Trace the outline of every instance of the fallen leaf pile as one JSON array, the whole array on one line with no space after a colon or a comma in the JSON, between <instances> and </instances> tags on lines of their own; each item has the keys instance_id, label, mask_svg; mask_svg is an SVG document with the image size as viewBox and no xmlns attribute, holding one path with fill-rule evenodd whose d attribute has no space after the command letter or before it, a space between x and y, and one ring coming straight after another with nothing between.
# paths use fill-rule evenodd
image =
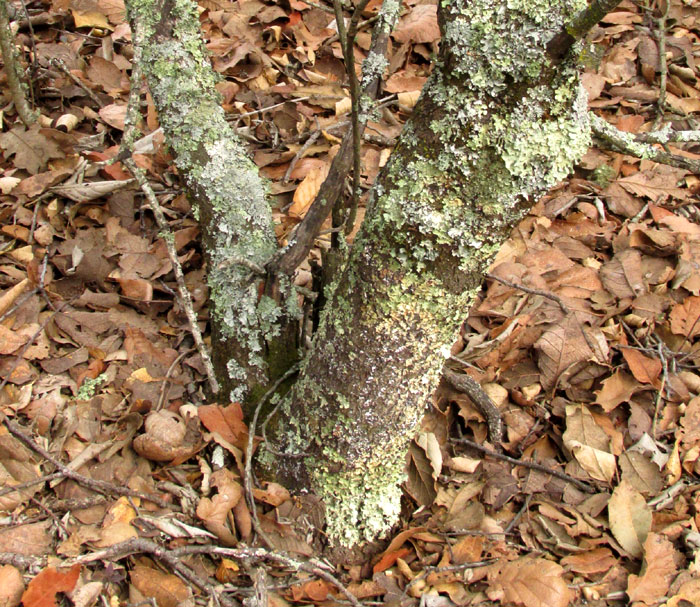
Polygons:
<instances>
[{"instance_id":1,"label":"fallen leaf pile","mask_svg":"<svg viewBox=\"0 0 700 607\"><path fill-rule=\"evenodd\" d=\"M0 418L0 590L0 606L53 607L66 595L78 606L156 601L159 606L203 604L214 586L247 605L264 589L270 607L336 604L345 598L330 580L281 562L251 563L233 553L207 554L203 547L241 548L252 538L255 516L274 549L302 562L318 549L311 528L323 525L320 505L271 482L257 485L248 504L243 483L248 432L240 405L204 400L205 371L176 298L177 289L164 239L132 177L120 163L104 163L116 155L124 126L133 48L121 0L38 0L27 3L33 30L18 16L16 39L28 61L42 120L28 129L5 113L0 141L3 154L0 181ZM506 433L500 445L489 444L486 421L468 397L442 384L407 456L406 514L377 556L335 572L358 600L401 607L614 605L686 607L700 604L700 244L697 174L592 147L572 177L540 200L502 248L453 348L451 367L476 379L501 413ZM349 126L350 101L334 15L314 1L200 0L201 20L225 110L270 185L280 243L305 215ZM665 19L626 0L593 30L591 64L583 77L592 109L621 130L637 135L656 129L659 101L676 130L694 130L700 108L697 55L700 32L698 4L673 0ZM362 186L368 189L383 165L428 76L439 39L436 4L410 0L392 35L380 110L368 127L362 150ZM208 293L197 225L163 141L152 99L143 91L144 114L133 160L145 170L167 217L200 324L208 323ZM371 0L363 13L355 48L358 69L370 46L372 19L381 3ZM168 562L142 545L116 557L109 549L135 541L159 542L174 559ZM699 144L670 143L667 152L698 160ZM312 287L309 260L296 277L298 286ZM44 451L41 456L9 428L19 428ZM322 234L309 259L317 261L330 236ZM499 452L485 457L464 438Z\"/></svg>"}]
</instances>

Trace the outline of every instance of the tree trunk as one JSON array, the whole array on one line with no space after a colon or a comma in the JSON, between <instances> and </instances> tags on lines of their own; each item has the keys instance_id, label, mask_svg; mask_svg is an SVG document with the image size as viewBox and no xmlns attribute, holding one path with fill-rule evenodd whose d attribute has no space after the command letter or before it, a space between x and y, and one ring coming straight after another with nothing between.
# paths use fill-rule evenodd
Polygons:
<instances>
[{"instance_id":1,"label":"tree trunk","mask_svg":"<svg viewBox=\"0 0 700 607\"><path fill-rule=\"evenodd\" d=\"M584 154L590 143L586 100L574 64L555 64L546 53L546 43L581 5L562 1L539 5L528 0L514 3L462 0L441 11L442 53L390 160L375 185L363 227L355 242L347 265L330 298L312 348L289 402L282 409L286 431L280 440L289 451L309 453L309 457L289 459L283 469L297 485L308 486L326 503L327 535L336 543L349 545L381 535L397 520L406 449L440 376L442 367L486 270L510 230L543 192L567 176L574 162Z\"/></svg>"},{"instance_id":2,"label":"tree trunk","mask_svg":"<svg viewBox=\"0 0 700 607\"><path fill-rule=\"evenodd\" d=\"M573 60L547 54L547 44L584 4L581 0L453 0L438 11L443 38L439 59L396 148L374 187L362 230L355 241L346 266L330 291L321 324L297 381L275 420L273 442L292 456L280 457L275 467L288 485L311 490L324 500L330 541L347 546L382 535L397 520L406 449L435 386L457 329L465 317L485 271L510 230L543 192L566 176L591 143L585 98ZM267 345L294 311L283 307L295 297L281 297L282 304L263 294L263 283L241 259L263 265L275 250L270 217L256 171L226 127L213 93L213 82L196 31L196 14L188 0L129 0L130 19L143 47L143 64L163 126L191 195L198 201L209 251L214 326L235 359L229 367L246 388L265 381ZM208 91L201 106L201 90Z\"/></svg>"}]
</instances>

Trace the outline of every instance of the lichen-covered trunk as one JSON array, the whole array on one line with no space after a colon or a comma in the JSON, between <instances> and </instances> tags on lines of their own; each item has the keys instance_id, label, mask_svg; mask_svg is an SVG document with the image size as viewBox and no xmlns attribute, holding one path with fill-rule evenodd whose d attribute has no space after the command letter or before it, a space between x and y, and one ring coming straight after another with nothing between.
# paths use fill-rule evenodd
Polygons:
<instances>
[{"instance_id":1,"label":"lichen-covered trunk","mask_svg":"<svg viewBox=\"0 0 700 607\"><path fill-rule=\"evenodd\" d=\"M285 318L295 315L296 298L278 294L274 298L265 293L265 277L254 270L263 266L277 250L270 209L263 184L256 167L226 120L215 85L217 79L202 41L196 2L189 0L127 0L126 4L143 73L149 86L168 145L175 155L177 168L185 183L203 232L203 239L207 256L214 349L213 357L223 389L222 399L242 400L254 389L267 383L270 361L286 347L275 349L275 341L285 330ZM291 347L291 358L296 357L296 349ZM282 278L282 286L291 284ZM287 369L274 369L279 374Z\"/></svg>"},{"instance_id":2,"label":"lichen-covered trunk","mask_svg":"<svg viewBox=\"0 0 700 607\"><path fill-rule=\"evenodd\" d=\"M549 58L545 46L571 16L586 6L582 0L443 0L439 14L443 36L439 60L390 160L374 188L364 224L352 248L347 266L333 287L311 351L290 396L283 405L276 440L290 453L306 453L306 457L281 458L279 469L288 482L310 487L325 502L328 535L335 544L351 545L384 533L397 519L406 448L436 384L451 344L488 266L511 229L542 193L566 176L586 150L590 140L585 98L574 61Z\"/></svg>"}]
</instances>

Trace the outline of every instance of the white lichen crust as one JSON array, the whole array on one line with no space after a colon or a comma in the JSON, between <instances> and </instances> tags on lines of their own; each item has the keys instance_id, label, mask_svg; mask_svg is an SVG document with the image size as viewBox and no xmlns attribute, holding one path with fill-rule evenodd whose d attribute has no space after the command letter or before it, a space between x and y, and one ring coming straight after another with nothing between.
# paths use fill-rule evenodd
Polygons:
<instances>
[{"instance_id":1,"label":"white lichen crust","mask_svg":"<svg viewBox=\"0 0 700 607\"><path fill-rule=\"evenodd\" d=\"M366 218L345 270L333 287L310 355L285 409L290 421L284 441L289 451L310 453L301 466L296 459L287 463L289 474L309 475L314 492L325 499L328 537L333 542L347 546L384 534L397 520L406 447L441 374L446 354L481 282L482 275L512 227L546 190L564 178L590 145L590 124L576 66L567 62L553 69L546 52L546 43L570 17L586 5L580 0L455 0L441 4L442 52L412 117L370 197Z\"/></svg>"}]
</instances>

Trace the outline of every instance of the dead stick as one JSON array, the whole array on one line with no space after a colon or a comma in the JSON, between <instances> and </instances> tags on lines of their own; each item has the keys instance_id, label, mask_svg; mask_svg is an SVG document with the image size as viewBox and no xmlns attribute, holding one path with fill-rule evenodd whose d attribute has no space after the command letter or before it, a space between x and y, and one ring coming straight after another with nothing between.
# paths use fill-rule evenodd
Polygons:
<instances>
[{"instance_id":1,"label":"dead stick","mask_svg":"<svg viewBox=\"0 0 700 607\"><path fill-rule=\"evenodd\" d=\"M452 438L451 441L461 444L464 444L482 453L487 456L519 466L540 471L571 483L583 491L589 493L595 493L596 491L593 487L563 472L551 469L541 464L518 459L493 451L466 438Z\"/></svg>"},{"instance_id":2,"label":"dead stick","mask_svg":"<svg viewBox=\"0 0 700 607\"><path fill-rule=\"evenodd\" d=\"M541 296L556 302L565 315L570 313L569 309L560 297L548 291L526 287L520 284L514 283L490 273L487 273L487 278L494 280L506 286L520 290L524 292Z\"/></svg>"},{"instance_id":3,"label":"dead stick","mask_svg":"<svg viewBox=\"0 0 700 607\"><path fill-rule=\"evenodd\" d=\"M484 417L487 423L489 430L489 437L494 444L499 444L502 439L503 429L502 419L498 409L490 398L479 384L474 379L467 375L454 372L448 368L443 368L443 377L458 391L466 393L475 404L480 412Z\"/></svg>"},{"instance_id":4,"label":"dead stick","mask_svg":"<svg viewBox=\"0 0 700 607\"><path fill-rule=\"evenodd\" d=\"M173 505L158 497L103 481L90 478L76 472L61 462L40 446L30 437L21 430L20 426L7 418L4 414L0 414L2 420L9 432L23 444L31 450L55 466L63 476L72 480L80 485L103 494L110 494L137 498L154 503L163 508L173 509Z\"/></svg>"}]
</instances>

